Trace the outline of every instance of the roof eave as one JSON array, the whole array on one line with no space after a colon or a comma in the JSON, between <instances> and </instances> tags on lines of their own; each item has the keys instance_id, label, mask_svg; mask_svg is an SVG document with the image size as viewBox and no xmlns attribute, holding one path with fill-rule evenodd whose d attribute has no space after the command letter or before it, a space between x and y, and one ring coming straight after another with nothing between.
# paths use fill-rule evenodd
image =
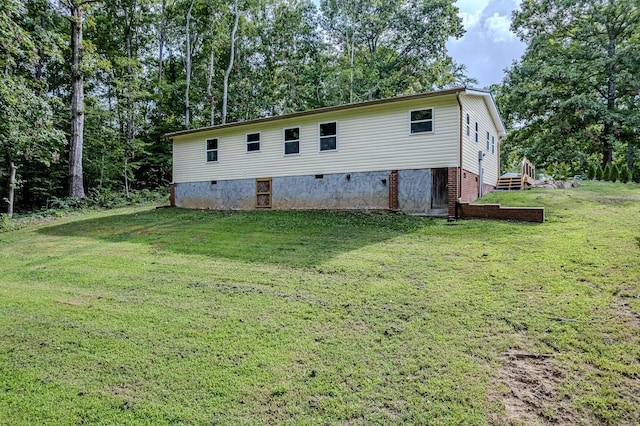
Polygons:
<instances>
[{"instance_id":1,"label":"roof eave","mask_svg":"<svg viewBox=\"0 0 640 426\"><path fill-rule=\"evenodd\" d=\"M507 135L506 130L498 109L494 98L491 92L483 90L475 89L467 89L463 92L466 94L483 97L491 115L493 120L496 125L499 137L503 137Z\"/></svg>"},{"instance_id":2,"label":"roof eave","mask_svg":"<svg viewBox=\"0 0 640 426\"><path fill-rule=\"evenodd\" d=\"M359 108L383 104L399 102L411 100L441 96L453 95L466 92L467 87L456 87L456 88L420 93L421 94L406 95L377 100L346 104L336 106L326 107L276 116L268 117L245 121L218 125L189 130L185 130L164 134L163 137L168 140L178 136L215 130L225 129L235 127L286 119L319 114L330 112Z\"/></svg>"}]
</instances>

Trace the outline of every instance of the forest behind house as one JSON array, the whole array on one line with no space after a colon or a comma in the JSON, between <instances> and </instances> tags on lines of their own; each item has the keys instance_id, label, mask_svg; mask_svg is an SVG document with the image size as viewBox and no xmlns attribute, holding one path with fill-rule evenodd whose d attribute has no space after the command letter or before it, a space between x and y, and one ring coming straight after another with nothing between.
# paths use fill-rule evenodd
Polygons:
<instances>
[{"instance_id":1,"label":"forest behind house","mask_svg":"<svg viewBox=\"0 0 640 426\"><path fill-rule=\"evenodd\" d=\"M87 197L96 200L120 196L130 200L142 191L166 192L171 179L171 144L162 137L167 132L259 118L310 109L459 86L474 86L477 82L447 53L446 40L463 37L464 29L454 0L321 0L319 4L306 0L4 0L0 6L0 183L1 211L28 211ZM490 88L495 94L510 135L503 141L502 168L508 171L526 154L541 169L561 164L572 174L581 174L594 167L628 168L630 178L639 181L640 99L640 11L636 1L525 1L513 15L512 30L528 45L524 55L507 70L503 83Z\"/></svg>"}]
</instances>

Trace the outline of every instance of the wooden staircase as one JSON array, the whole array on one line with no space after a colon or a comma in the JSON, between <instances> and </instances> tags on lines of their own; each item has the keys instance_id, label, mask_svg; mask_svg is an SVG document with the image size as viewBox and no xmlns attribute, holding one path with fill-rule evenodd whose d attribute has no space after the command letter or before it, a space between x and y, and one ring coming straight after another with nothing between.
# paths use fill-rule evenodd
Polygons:
<instances>
[{"instance_id":1,"label":"wooden staircase","mask_svg":"<svg viewBox=\"0 0 640 426\"><path fill-rule=\"evenodd\" d=\"M505 176L500 177L495 189L504 191L521 190L522 188L522 180L520 175L518 175L513 177L509 176L505 177Z\"/></svg>"},{"instance_id":2,"label":"wooden staircase","mask_svg":"<svg viewBox=\"0 0 640 426\"><path fill-rule=\"evenodd\" d=\"M495 189L504 191L521 190L529 188L535 184L535 167L531 164L527 158L522 158L520 174L508 173L500 177Z\"/></svg>"}]
</instances>

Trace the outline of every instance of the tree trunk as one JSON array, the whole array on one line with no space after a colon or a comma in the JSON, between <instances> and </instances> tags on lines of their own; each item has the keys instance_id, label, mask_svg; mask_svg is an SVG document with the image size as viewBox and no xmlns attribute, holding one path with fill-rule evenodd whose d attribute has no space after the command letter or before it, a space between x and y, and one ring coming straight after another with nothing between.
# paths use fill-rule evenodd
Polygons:
<instances>
[{"instance_id":1,"label":"tree trunk","mask_svg":"<svg viewBox=\"0 0 640 426\"><path fill-rule=\"evenodd\" d=\"M222 124L226 124L227 113L228 93L228 82L229 78L233 65L234 61L235 49L235 42L236 34L238 27L239 20L238 5L238 0L234 0L234 6L235 20L231 35L230 46L230 55L229 64L224 76L223 89L222 119Z\"/></svg>"},{"instance_id":2,"label":"tree trunk","mask_svg":"<svg viewBox=\"0 0 640 426\"><path fill-rule=\"evenodd\" d=\"M603 169L607 165L611 165L613 161L613 154L612 139L614 138L615 126L614 120L616 95L614 59L616 52L616 36L611 28L608 28L608 35L609 41L607 49L607 54L608 62L606 71L607 79L607 107L608 113L604 123L603 152L603 160L602 165Z\"/></svg>"},{"instance_id":3,"label":"tree trunk","mask_svg":"<svg viewBox=\"0 0 640 426\"><path fill-rule=\"evenodd\" d=\"M8 208L7 213L9 218L12 218L14 210L14 199L16 180L16 167L13 161L9 161L10 170L9 185L8 204Z\"/></svg>"},{"instance_id":4,"label":"tree trunk","mask_svg":"<svg viewBox=\"0 0 640 426\"><path fill-rule=\"evenodd\" d=\"M71 18L71 39L72 61L71 73L72 99L71 112L72 116L69 161L69 197L80 198L86 197L83 184L83 167L82 163L83 147L84 113L84 99L83 74L81 69L82 57L82 4L78 4L74 2L70 2Z\"/></svg>"},{"instance_id":5,"label":"tree trunk","mask_svg":"<svg viewBox=\"0 0 640 426\"><path fill-rule=\"evenodd\" d=\"M166 0L162 0L161 11L161 19L159 35L159 51L158 74L158 89L161 93L162 89L163 62L164 45L165 39L166 15Z\"/></svg>"},{"instance_id":6,"label":"tree trunk","mask_svg":"<svg viewBox=\"0 0 640 426\"><path fill-rule=\"evenodd\" d=\"M185 101L185 125L186 129L190 129L190 102L189 97L191 78L191 69L192 63L191 50L190 27L191 14L195 1L196 0L192 0L186 16L186 78Z\"/></svg>"},{"instance_id":7,"label":"tree trunk","mask_svg":"<svg viewBox=\"0 0 640 426\"><path fill-rule=\"evenodd\" d=\"M214 37L212 33L211 47L211 51L209 65L209 70L207 78L207 96L210 102L210 126L215 126L215 98L213 92L212 83L214 75L214 62L215 58L214 41ZM213 22L212 25L213 28Z\"/></svg>"},{"instance_id":8,"label":"tree trunk","mask_svg":"<svg viewBox=\"0 0 640 426\"><path fill-rule=\"evenodd\" d=\"M126 101L125 103L126 107L125 138L126 143L124 153L124 175L126 198L129 199L128 159L133 156L133 143L135 136L135 103L132 92L134 83L133 69L131 65L133 58L132 44L133 32L133 22L135 14L135 3L130 15L128 9L125 8L125 17L126 21L125 34L125 45L128 62L127 69L128 77L131 82L129 87L125 88L124 94Z\"/></svg>"}]
</instances>

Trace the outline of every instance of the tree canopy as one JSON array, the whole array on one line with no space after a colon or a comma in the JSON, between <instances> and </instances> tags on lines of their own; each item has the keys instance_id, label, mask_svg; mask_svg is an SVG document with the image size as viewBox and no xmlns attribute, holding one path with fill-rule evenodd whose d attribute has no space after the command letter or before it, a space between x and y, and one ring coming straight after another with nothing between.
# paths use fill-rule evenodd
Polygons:
<instances>
[{"instance_id":1,"label":"tree canopy","mask_svg":"<svg viewBox=\"0 0 640 426\"><path fill-rule=\"evenodd\" d=\"M99 191L128 191L165 185L171 180L171 146L161 138L165 132L261 117L338 104L442 88L468 81L463 67L455 63L447 53L445 41L464 32L453 0L323 0L318 8L312 0L239 0L232 2L212 0L4 0L0 6L0 105L4 117L0 125L0 199L7 195L10 163L18 166L20 183L16 201L23 209L45 205L53 197Z\"/></svg>"},{"instance_id":2,"label":"tree canopy","mask_svg":"<svg viewBox=\"0 0 640 426\"><path fill-rule=\"evenodd\" d=\"M526 0L514 15L512 29L528 46L523 57L509 69L499 93L498 99L504 116L514 126L505 146L514 158L526 155L541 167L555 162L570 161L584 171L589 159L596 159L604 165L613 163L615 153L633 155L633 146L637 146L640 129L639 97L640 89L640 8L636 0Z\"/></svg>"}]
</instances>

